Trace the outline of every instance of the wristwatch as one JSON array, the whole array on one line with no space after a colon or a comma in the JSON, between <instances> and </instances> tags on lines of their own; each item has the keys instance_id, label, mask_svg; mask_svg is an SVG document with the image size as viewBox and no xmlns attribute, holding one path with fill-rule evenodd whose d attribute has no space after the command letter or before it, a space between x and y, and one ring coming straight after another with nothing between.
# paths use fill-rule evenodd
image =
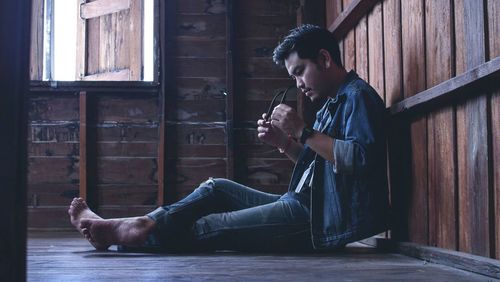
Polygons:
<instances>
[{"instance_id":1,"label":"wristwatch","mask_svg":"<svg viewBox=\"0 0 500 282\"><path fill-rule=\"evenodd\" d=\"M305 144L306 140L314 134L314 130L312 128L308 127L304 127L300 137L300 142L303 144Z\"/></svg>"}]
</instances>

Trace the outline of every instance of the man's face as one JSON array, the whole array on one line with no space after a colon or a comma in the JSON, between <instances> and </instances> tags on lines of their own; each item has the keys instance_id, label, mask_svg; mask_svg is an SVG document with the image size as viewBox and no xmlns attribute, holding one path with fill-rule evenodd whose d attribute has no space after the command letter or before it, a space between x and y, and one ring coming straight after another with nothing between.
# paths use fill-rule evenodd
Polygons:
<instances>
[{"instance_id":1,"label":"man's face","mask_svg":"<svg viewBox=\"0 0 500 282\"><path fill-rule=\"evenodd\" d=\"M300 59L297 52L292 52L285 60L285 66L289 74L296 82L297 88L301 89L303 93L313 101L321 97L325 97L329 95L331 81L327 76L325 66L308 59Z\"/></svg>"}]
</instances>

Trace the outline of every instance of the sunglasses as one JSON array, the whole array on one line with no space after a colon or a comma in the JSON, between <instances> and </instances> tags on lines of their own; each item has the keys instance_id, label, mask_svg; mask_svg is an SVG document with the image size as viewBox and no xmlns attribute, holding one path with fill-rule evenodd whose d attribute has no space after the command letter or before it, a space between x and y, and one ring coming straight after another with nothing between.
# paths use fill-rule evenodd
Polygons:
<instances>
[{"instance_id":1,"label":"sunglasses","mask_svg":"<svg viewBox=\"0 0 500 282\"><path fill-rule=\"evenodd\" d=\"M289 90L295 87L295 85L291 85L284 90L279 91L273 98L267 112L266 119L266 121L269 121L273 110L275 106L275 103L278 98L278 97L282 95L280 102L278 105L283 103L286 101L286 97Z\"/></svg>"}]
</instances>

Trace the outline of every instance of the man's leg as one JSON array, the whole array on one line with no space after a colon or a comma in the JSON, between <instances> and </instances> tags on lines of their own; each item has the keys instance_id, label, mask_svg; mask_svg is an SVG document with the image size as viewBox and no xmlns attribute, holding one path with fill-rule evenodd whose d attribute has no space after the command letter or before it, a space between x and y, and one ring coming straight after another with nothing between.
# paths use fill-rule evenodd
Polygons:
<instances>
[{"instance_id":1,"label":"man's leg","mask_svg":"<svg viewBox=\"0 0 500 282\"><path fill-rule=\"evenodd\" d=\"M78 215L70 212L70 216L76 228L98 249L106 248L113 244L133 246L142 244L154 229L160 241L180 240L190 228L196 220L205 215L212 213L236 210L269 203L279 199L279 195L264 193L225 179L210 179L199 186L195 191L179 202L159 208L147 216L140 217L103 220L85 206Z\"/></svg>"},{"instance_id":2,"label":"man's leg","mask_svg":"<svg viewBox=\"0 0 500 282\"><path fill-rule=\"evenodd\" d=\"M208 215L197 220L192 229L193 242L197 249L214 250L264 251L296 251L313 250L310 236L309 209L300 204L297 200L286 197L284 198L272 203L241 210Z\"/></svg>"},{"instance_id":3,"label":"man's leg","mask_svg":"<svg viewBox=\"0 0 500 282\"><path fill-rule=\"evenodd\" d=\"M280 195L265 193L226 179L209 179L202 184L188 196L180 201L168 206L161 207L147 215L156 222L155 232L154 236L161 246L171 250L173 246L179 251L185 250L192 247L192 241L190 236L193 225L195 221L206 215L240 210L271 203L277 201L280 197Z\"/></svg>"}]
</instances>

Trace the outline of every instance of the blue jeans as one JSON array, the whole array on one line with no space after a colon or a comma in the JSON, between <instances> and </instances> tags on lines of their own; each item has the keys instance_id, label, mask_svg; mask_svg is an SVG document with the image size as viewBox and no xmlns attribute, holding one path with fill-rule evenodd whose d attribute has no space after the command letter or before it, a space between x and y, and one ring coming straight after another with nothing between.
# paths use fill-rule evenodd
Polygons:
<instances>
[{"instance_id":1,"label":"blue jeans","mask_svg":"<svg viewBox=\"0 0 500 282\"><path fill-rule=\"evenodd\" d=\"M160 207L147 215L156 222L156 228L153 234L154 239L163 250L178 251L200 251L223 250L256 251L299 251L312 250L310 231L310 213L308 208L303 205L289 193L282 196L258 191L226 179L210 179L203 183L187 197L173 204Z\"/></svg>"}]
</instances>

